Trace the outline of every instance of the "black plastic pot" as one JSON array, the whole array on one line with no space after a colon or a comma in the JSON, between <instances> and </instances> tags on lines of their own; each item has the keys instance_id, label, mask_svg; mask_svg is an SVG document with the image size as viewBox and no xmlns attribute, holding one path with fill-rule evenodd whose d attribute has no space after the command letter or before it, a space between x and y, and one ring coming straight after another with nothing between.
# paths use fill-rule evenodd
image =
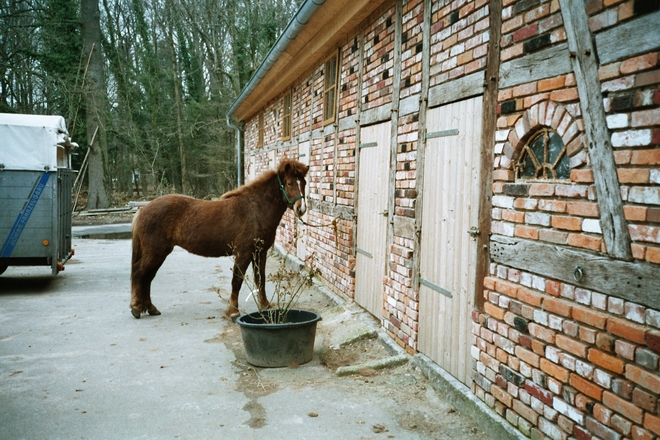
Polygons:
<instances>
[{"instance_id":1,"label":"black plastic pot","mask_svg":"<svg viewBox=\"0 0 660 440\"><path fill-rule=\"evenodd\" d=\"M260 367L284 367L294 365L300 365L310 361L313 357L313 351L317 322L322 319L319 314L309 311L292 309L287 312L282 324L266 324L259 312L242 315L236 321L240 326L247 359L250 364ZM262 313L279 313L273 309L272 311L262 311Z\"/></svg>"}]
</instances>

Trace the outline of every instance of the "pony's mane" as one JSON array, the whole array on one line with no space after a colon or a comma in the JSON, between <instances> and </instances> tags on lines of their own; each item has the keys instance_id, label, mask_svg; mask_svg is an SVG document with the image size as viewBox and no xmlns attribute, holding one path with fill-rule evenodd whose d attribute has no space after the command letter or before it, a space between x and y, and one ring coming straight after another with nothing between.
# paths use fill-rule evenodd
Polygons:
<instances>
[{"instance_id":1,"label":"pony's mane","mask_svg":"<svg viewBox=\"0 0 660 440\"><path fill-rule=\"evenodd\" d=\"M262 186L266 182L272 179L276 175L283 175L287 173L287 167L289 167L288 173L305 177L308 171L309 167L296 160L284 158L280 163L277 170L268 170L251 182L247 183L236 189L227 192L221 196L221 199L226 199L239 196L249 192L253 190L253 188Z\"/></svg>"}]
</instances>

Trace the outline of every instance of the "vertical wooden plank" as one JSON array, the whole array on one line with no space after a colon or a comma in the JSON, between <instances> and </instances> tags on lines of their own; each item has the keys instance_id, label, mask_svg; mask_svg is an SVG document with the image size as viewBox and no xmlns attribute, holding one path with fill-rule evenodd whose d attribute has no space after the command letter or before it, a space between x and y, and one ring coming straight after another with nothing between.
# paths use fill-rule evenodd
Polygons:
<instances>
[{"instance_id":1,"label":"vertical wooden plank","mask_svg":"<svg viewBox=\"0 0 660 440\"><path fill-rule=\"evenodd\" d=\"M394 228L395 192L395 186L397 159L398 135L398 116L400 97L401 69L402 71L401 58L402 36L402 16L403 0L397 0L395 7L395 29L393 55L393 83L391 123L390 142L390 150L388 160L390 165L387 186L388 197L387 214L387 229L386 242L388 251L393 242Z\"/></svg>"},{"instance_id":2,"label":"vertical wooden plank","mask_svg":"<svg viewBox=\"0 0 660 440\"><path fill-rule=\"evenodd\" d=\"M588 23L588 18L584 3L568 0L560 0L561 10L567 36L570 54L579 94L579 100L583 118L598 200L601 227L608 254L613 257L624 260L632 260L630 235L624 214L620 189L604 107L600 81L598 74L598 63Z\"/></svg>"},{"instance_id":3,"label":"vertical wooden plank","mask_svg":"<svg viewBox=\"0 0 660 440\"><path fill-rule=\"evenodd\" d=\"M359 148L360 164L358 172L361 183L361 187L358 195L356 257L356 286L355 301L379 319L382 317L383 303L382 293L383 289L382 279L385 273L386 266L387 234L387 218L384 214L387 210L388 192L383 189L388 185L389 177L389 168L391 121L376 125L362 128L362 144L377 144L373 146Z\"/></svg>"},{"instance_id":4,"label":"vertical wooden plank","mask_svg":"<svg viewBox=\"0 0 660 440\"><path fill-rule=\"evenodd\" d=\"M492 0L489 5L489 19L490 23L489 32L488 60L486 70L485 92L483 100L481 125L482 129L480 159L480 179L477 184L482 190L478 205L478 228L480 232L476 238L477 256L475 274L475 287L471 293L476 307L481 308L484 301L482 293L483 280L487 276L489 267L489 250L491 223L492 201L492 177L494 156L495 134L497 122L497 98L499 85L500 57L500 47L502 20L502 0Z\"/></svg>"},{"instance_id":5,"label":"vertical wooden plank","mask_svg":"<svg viewBox=\"0 0 660 440\"><path fill-rule=\"evenodd\" d=\"M445 131L457 128L458 134L443 137L427 139L424 185L422 196L424 204L420 242L420 278L424 280L420 288L420 318L419 349L462 382L469 383L470 314L474 303L475 277L477 254L477 241L467 234L469 228L478 224L479 216L481 156L482 96L429 110L427 114L428 131ZM429 283L438 287L429 288Z\"/></svg>"},{"instance_id":6,"label":"vertical wooden plank","mask_svg":"<svg viewBox=\"0 0 660 440\"><path fill-rule=\"evenodd\" d=\"M296 254L300 260L305 261L307 254L306 242L307 238L306 234L307 232L305 224L301 221L307 222L308 217L306 212L301 219L296 218L297 233ZM310 162L310 141L306 141L298 144L298 160L308 166Z\"/></svg>"},{"instance_id":7,"label":"vertical wooden plank","mask_svg":"<svg viewBox=\"0 0 660 440\"><path fill-rule=\"evenodd\" d=\"M431 8L431 0L424 0L423 7L422 50L422 72L419 109L417 149L416 166L416 187L419 196L424 192L425 159L425 136L427 124L428 97L429 91L430 53L430 32L432 11ZM422 215L424 203L423 197L418 197L416 201L415 210L415 252L413 252L413 288L419 292L420 254L420 242L422 222Z\"/></svg>"}]
</instances>

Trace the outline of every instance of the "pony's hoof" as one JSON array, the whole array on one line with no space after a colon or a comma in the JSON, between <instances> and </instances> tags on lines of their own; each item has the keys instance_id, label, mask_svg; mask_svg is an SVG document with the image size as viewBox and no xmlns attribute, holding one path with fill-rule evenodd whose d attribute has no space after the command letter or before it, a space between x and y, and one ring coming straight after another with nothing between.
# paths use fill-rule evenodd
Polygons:
<instances>
[{"instance_id":1,"label":"pony's hoof","mask_svg":"<svg viewBox=\"0 0 660 440\"><path fill-rule=\"evenodd\" d=\"M140 319L141 313L141 311L139 309L135 308L131 308L131 313L136 319Z\"/></svg>"},{"instance_id":2,"label":"pony's hoof","mask_svg":"<svg viewBox=\"0 0 660 440\"><path fill-rule=\"evenodd\" d=\"M162 315L161 314L161 312L155 307L151 308L153 309L148 310L148 314L152 316Z\"/></svg>"}]
</instances>

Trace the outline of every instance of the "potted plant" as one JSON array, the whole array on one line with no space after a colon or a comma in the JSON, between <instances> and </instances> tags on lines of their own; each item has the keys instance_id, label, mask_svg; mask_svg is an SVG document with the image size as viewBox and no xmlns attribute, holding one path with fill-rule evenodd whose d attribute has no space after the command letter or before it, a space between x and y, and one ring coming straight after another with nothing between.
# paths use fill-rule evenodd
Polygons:
<instances>
[{"instance_id":1,"label":"potted plant","mask_svg":"<svg viewBox=\"0 0 660 440\"><path fill-rule=\"evenodd\" d=\"M235 320L240 327L248 363L260 367L283 367L303 364L312 360L317 323L322 317L313 311L301 310L294 308L299 297L306 287L311 286L315 271L312 257L306 261L306 264L299 272L286 267L286 257L280 260L277 271L266 277L274 286L274 291L270 299L270 308L262 308L255 294L259 281L243 276L244 281L253 293L251 294L258 308L256 312L242 314ZM256 243L255 255L259 254L260 243ZM263 275L254 273L258 277Z\"/></svg>"}]
</instances>

